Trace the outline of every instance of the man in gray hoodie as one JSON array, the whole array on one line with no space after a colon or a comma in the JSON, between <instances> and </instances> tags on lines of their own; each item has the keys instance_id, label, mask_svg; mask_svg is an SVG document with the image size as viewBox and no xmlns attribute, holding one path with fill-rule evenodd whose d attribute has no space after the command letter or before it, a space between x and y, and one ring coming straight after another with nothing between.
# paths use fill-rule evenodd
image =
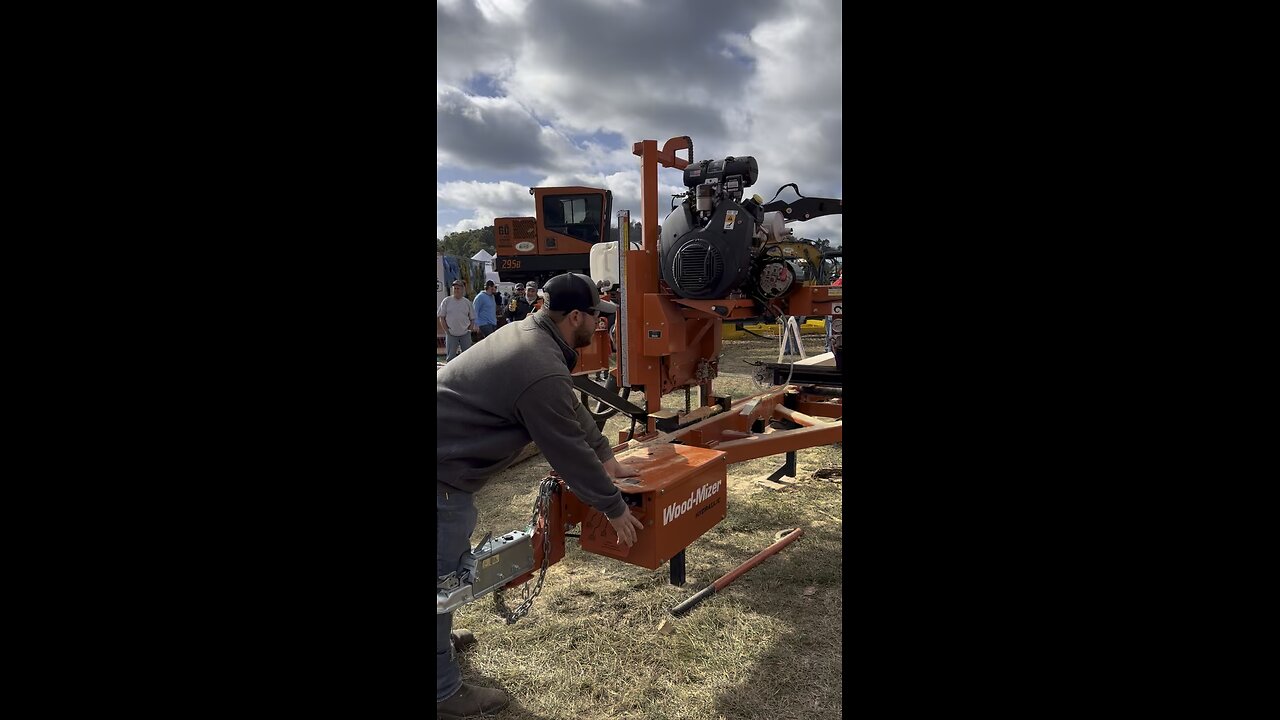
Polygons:
<instances>
[{"instance_id":1,"label":"man in gray hoodie","mask_svg":"<svg viewBox=\"0 0 1280 720\"><path fill-rule=\"evenodd\" d=\"M570 371L577 361L577 348L589 346L601 312L616 312L616 305L601 300L595 283L587 275L568 273L550 279L544 287L544 308L522 320L505 325L437 371L437 576L457 571L478 520L472 497L491 476L506 468L529 442L533 441L580 501L604 513L624 544L632 545L643 524L631 514L613 480L639 474L615 459L609 442L602 436L589 412L582 406L572 384ZM450 637L452 613L437 615L437 717L450 718L493 712L505 706L510 698L502 691L462 683Z\"/></svg>"}]
</instances>

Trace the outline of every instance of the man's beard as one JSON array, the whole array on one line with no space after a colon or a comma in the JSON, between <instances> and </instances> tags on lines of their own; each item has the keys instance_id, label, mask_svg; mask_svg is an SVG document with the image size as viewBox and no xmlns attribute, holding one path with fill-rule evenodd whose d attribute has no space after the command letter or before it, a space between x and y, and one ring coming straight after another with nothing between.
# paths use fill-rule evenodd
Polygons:
<instances>
[{"instance_id":1,"label":"man's beard","mask_svg":"<svg viewBox=\"0 0 1280 720\"><path fill-rule=\"evenodd\" d=\"M591 345L596 326L595 320L593 319L589 322L584 321L581 326L575 329L574 336L574 349L579 349Z\"/></svg>"}]
</instances>

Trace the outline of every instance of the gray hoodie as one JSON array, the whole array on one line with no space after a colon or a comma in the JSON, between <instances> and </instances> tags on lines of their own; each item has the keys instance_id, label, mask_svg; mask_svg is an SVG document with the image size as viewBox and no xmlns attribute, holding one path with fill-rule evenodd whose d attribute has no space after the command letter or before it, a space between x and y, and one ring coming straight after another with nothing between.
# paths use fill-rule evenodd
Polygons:
<instances>
[{"instance_id":1,"label":"gray hoodie","mask_svg":"<svg viewBox=\"0 0 1280 720\"><path fill-rule=\"evenodd\" d=\"M602 464L614 458L611 447L579 400L569 372L577 360L577 353L564 342L551 320L541 312L505 325L437 370L437 481L471 494L481 489L489 477L506 468L531 440L579 499L614 519L624 514L626 505Z\"/></svg>"}]
</instances>

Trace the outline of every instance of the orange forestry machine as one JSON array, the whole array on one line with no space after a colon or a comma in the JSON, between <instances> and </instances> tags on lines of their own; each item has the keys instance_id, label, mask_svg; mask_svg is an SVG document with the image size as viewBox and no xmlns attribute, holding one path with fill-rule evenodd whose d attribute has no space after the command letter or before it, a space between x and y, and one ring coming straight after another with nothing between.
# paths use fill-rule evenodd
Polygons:
<instances>
[{"instance_id":1,"label":"orange forestry machine","mask_svg":"<svg viewBox=\"0 0 1280 720\"><path fill-rule=\"evenodd\" d=\"M494 234L496 249L495 268L503 280L522 284L532 279L540 288L550 277L567 272L589 273L590 252L593 245L609 241L612 193L604 189L576 186L530 188L529 192L534 197L535 217L500 217L494 219Z\"/></svg>"},{"instance_id":2,"label":"orange forestry machine","mask_svg":"<svg viewBox=\"0 0 1280 720\"><path fill-rule=\"evenodd\" d=\"M541 588L547 568L564 557L566 532L579 525L581 549L653 570L669 562L671 583L684 585L686 548L727 515L727 465L770 455L785 455L785 462L770 478L796 474L796 450L842 441L842 328L835 326L832 351L817 364L770 363L775 385L760 394L738 400L714 394L724 321L804 315L842 317L842 287L801 283L792 260L776 246L790 239L784 224L842 212L841 199L803 197L791 202L763 202L759 196L743 196L759 175L755 158L744 156L694 163L691 139L677 136L660 148L653 139L634 143L633 152L642 159L642 240L633 244L629 212L620 211L616 302L621 305L615 327L618 365L610 369L610 338L602 323L592 346L582 349L572 376L598 423L619 412L631 416L631 430L620 433L617 459L640 468L640 477L616 481L632 513L644 524L633 546L621 545L607 518L572 495L573 479L552 473L542 481L528 528L485 539L467 556L460 571L437 581L437 613L447 612L492 592L509 624L525 614ZM682 170L687 191L659 224L658 167ZM721 580L733 578L802 533L799 529ZM505 607L502 590L524 584L524 599L515 610ZM661 408L662 395L684 389L685 411ZM644 392L644 408L629 402L632 391ZM699 387L700 408L690 408L690 390ZM607 370L609 378L602 384L591 379ZM532 593L526 583L538 574ZM687 159L675 155L680 150L690 151Z\"/></svg>"}]
</instances>

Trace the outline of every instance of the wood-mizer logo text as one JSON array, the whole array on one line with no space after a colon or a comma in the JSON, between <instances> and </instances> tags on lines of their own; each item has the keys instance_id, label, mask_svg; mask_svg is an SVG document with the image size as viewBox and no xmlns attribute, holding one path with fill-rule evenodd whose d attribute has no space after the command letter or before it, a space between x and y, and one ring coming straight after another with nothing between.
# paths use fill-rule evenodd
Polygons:
<instances>
[{"instance_id":1,"label":"wood-mizer logo text","mask_svg":"<svg viewBox=\"0 0 1280 720\"><path fill-rule=\"evenodd\" d=\"M677 502L663 510L663 526L677 518L708 498L714 496L719 490L723 481L717 481L705 484L690 494L689 498L681 502Z\"/></svg>"}]
</instances>

